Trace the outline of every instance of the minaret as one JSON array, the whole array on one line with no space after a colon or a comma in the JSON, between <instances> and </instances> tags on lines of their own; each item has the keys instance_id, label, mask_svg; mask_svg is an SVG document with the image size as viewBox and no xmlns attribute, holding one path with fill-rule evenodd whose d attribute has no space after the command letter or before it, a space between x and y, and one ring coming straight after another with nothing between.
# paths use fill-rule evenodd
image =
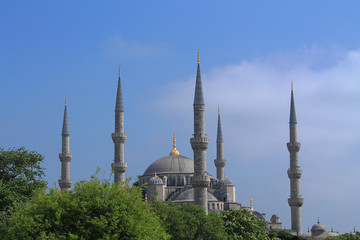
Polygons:
<instances>
[{"instance_id":1,"label":"minaret","mask_svg":"<svg viewBox=\"0 0 360 240\"><path fill-rule=\"evenodd\" d=\"M72 154L70 152L70 136L68 124L67 109L67 101L65 96L65 105L63 122L62 135L62 153L58 154L61 162L61 177L58 182L61 189L62 190L64 189L69 190L72 184L72 180L70 178L70 162L72 158Z\"/></svg>"},{"instance_id":2,"label":"minaret","mask_svg":"<svg viewBox=\"0 0 360 240\"><path fill-rule=\"evenodd\" d=\"M195 204L202 206L205 212L208 213L207 189L210 185L210 178L206 172L206 151L209 141L205 133L205 104L204 102L202 86L200 70L200 62L199 51L198 54L198 60L196 81L194 101L193 107L194 115L194 132L193 136L190 140L191 145L194 152L194 175L191 179L191 183L194 189L194 196Z\"/></svg>"},{"instance_id":3,"label":"minaret","mask_svg":"<svg viewBox=\"0 0 360 240\"><path fill-rule=\"evenodd\" d=\"M124 111L123 107L121 87L120 72L120 66L119 69L119 73L117 93L116 99L115 114L115 131L112 135L112 139L114 143L114 163L112 163L112 169L114 172L114 182L118 182L123 183L125 180L125 173L127 168L127 164L124 160L124 144L127 136L124 132Z\"/></svg>"},{"instance_id":4,"label":"minaret","mask_svg":"<svg viewBox=\"0 0 360 240\"><path fill-rule=\"evenodd\" d=\"M217 142L216 140L217 146L217 158L214 162L217 169L217 178L218 180L222 180L224 177L224 167L226 163L226 161L227 160L223 159L223 142L221 125L220 112L220 108L218 105L218 117L217 136Z\"/></svg>"},{"instance_id":5,"label":"minaret","mask_svg":"<svg viewBox=\"0 0 360 240\"><path fill-rule=\"evenodd\" d=\"M299 162L298 153L300 149L301 144L297 140L297 124L295 108L293 89L293 81L291 84L291 96L290 119L289 123L290 133L290 141L287 145L288 150L290 153L290 167L287 172L290 180L290 197L288 200L289 205L291 208L291 229L295 231L298 235L302 234L301 207L303 204L303 199L300 194L300 180L302 173L302 171L299 166Z\"/></svg>"}]
</instances>

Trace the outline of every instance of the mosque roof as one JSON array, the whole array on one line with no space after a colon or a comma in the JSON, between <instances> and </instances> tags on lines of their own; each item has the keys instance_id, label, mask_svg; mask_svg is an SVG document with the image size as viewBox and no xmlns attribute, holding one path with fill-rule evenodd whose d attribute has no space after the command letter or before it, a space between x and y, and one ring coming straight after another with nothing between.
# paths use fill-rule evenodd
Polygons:
<instances>
[{"instance_id":1,"label":"mosque roof","mask_svg":"<svg viewBox=\"0 0 360 240\"><path fill-rule=\"evenodd\" d=\"M157 176L153 176L155 177L150 178L148 182L149 185L163 185L164 183L162 179Z\"/></svg>"},{"instance_id":2,"label":"mosque roof","mask_svg":"<svg viewBox=\"0 0 360 240\"><path fill-rule=\"evenodd\" d=\"M228 178L225 178L219 181L220 186L221 185L229 185L233 186L234 185L233 181Z\"/></svg>"},{"instance_id":3,"label":"mosque roof","mask_svg":"<svg viewBox=\"0 0 360 240\"><path fill-rule=\"evenodd\" d=\"M164 157L163 157L155 161L148 167L144 173L144 175L154 175L155 172L159 174L180 173L186 173L193 174L194 172L194 164L193 160L189 158L182 155L169 155Z\"/></svg>"},{"instance_id":4,"label":"mosque roof","mask_svg":"<svg viewBox=\"0 0 360 240\"><path fill-rule=\"evenodd\" d=\"M322 234L327 232L326 227L318 221L317 223L312 226L311 230L312 236L318 236Z\"/></svg>"},{"instance_id":5,"label":"mosque roof","mask_svg":"<svg viewBox=\"0 0 360 240\"><path fill-rule=\"evenodd\" d=\"M189 188L178 195L176 199L173 201L194 201L194 188ZM207 195L208 201L218 201L218 199L213 195L209 192L207 192Z\"/></svg>"}]
</instances>

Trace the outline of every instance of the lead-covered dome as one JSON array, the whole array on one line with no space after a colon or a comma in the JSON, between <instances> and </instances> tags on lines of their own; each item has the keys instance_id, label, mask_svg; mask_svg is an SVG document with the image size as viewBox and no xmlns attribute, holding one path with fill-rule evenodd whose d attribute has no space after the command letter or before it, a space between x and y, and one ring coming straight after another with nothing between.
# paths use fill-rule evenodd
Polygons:
<instances>
[{"instance_id":1,"label":"lead-covered dome","mask_svg":"<svg viewBox=\"0 0 360 240\"><path fill-rule=\"evenodd\" d=\"M148 182L149 185L162 185L164 184L162 180L162 179L157 176L153 176L155 177L150 178Z\"/></svg>"},{"instance_id":2,"label":"lead-covered dome","mask_svg":"<svg viewBox=\"0 0 360 240\"><path fill-rule=\"evenodd\" d=\"M312 226L311 230L312 236L319 236L327 232L326 227L318 221L317 223Z\"/></svg>"},{"instance_id":3,"label":"lead-covered dome","mask_svg":"<svg viewBox=\"0 0 360 240\"><path fill-rule=\"evenodd\" d=\"M194 201L194 188L190 188L182 192L178 195L174 201L176 202L179 201ZM207 197L209 202L212 201L218 201L218 199L213 195L209 192L207 192Z\"/></svg>"},{"instance_id":4,"label":"lead-covered dome","mask_svg":"<svg viewBox=\"0 0 360 240\"><path fill-rule=\"evenodd\" d=\"M182 155L169 155L164 157L163 157L155 161L148 167L144 173L144 175L155 175L155 171L158 174L179 173L184 173L193 174L194 172L194 164L193 160L189 158Z\"/></svg>"}]
</instances>

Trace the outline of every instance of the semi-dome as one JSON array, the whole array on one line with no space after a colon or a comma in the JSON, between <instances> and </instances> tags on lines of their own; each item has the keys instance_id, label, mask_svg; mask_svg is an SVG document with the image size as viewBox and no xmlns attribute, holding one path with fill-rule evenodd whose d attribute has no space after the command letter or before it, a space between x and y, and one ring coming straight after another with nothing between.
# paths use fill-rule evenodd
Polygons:
<instances>
[{"instance_id":1,"label":"semi-dome","mask_svg":"<svg viewBox=\"0 0 360 240\"><path fill-rule=\"evenodd\" d=\"M190 188L182 192L178 195L174 201L194 201L194 188ZM218 199L213 195L209 192L207 192L207 195L208 201L218 201Z\"/></svg>"},{"instance_id":2,"label":"semi-dome","mask_svg":"<svg viewBox=\"0 0 360 240\"><path fill-rule=\"evenodd\" d=\"M156 173L155 172L159 174L178 173L184 173L193 174L194 172L194 164L193 160L187 157L180 155L170 155L163 157L155 161L148 167L144 173L144 175L153 175Z\"/></svg>"},{"instance_id":3,"label":"semi-dome","mask_svg":"<svg viewBox=\"0 0 360 240\"><path fill-rule=\"evenodd\" d=\"M153 176L155 177L150 178L148 182L149 185L163 185L164 183L162 179L157 176Z\"/></svg>"},{"instance_id":4,"label":"semi-dome","mask_svg":"<svg viewBox=\"0 0 360 240\"><path fill-rule=\"evenodd\" d=\"M233 181L227 178L225 178L219 181L220 186L221 185L229 185L233 186L235 184L232 182Z\"/></svg>"}]
</instances>

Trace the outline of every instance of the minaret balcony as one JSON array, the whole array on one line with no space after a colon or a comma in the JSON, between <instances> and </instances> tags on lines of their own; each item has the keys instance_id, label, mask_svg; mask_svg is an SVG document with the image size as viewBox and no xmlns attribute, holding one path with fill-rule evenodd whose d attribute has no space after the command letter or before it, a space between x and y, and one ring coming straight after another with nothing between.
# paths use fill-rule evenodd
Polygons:
<instances>
[{"instance_id":1,"label":"minaret balcony","mask_svg":"<svg viewBox=\"0 0 360 240\"><path fill-rule=\"evenodd\" d=\"M224 159L218 159L220 160L216 159L215 158L214 163L217 169L218 168L224 168L226 163L226 160Z\"/></svg>"},{"instance_id":2,"label":"minaret balcony","mask_svg":"<svg viewBox=\"0 0 360 240\"><path fill-rule=\"evenodd\" d=\"M210 185L210 177L206 175L199 175L191 177L191 183L194 188L199 187L209 187Z\"/></svg>"},{"instance_id":3,"label":"minaret balcony","mask_svg":"<svg viewBox=\"0 0 360 240\"><path fill-rule=\"evenodd\" d=\"M203 151L207 149L209 143L209 139L206 137L200 137L196 136L198 137L194 137L190 139L190 142L193 150L196 151L200 150Z\"/></svg>"},{"instance_id":4,"label":"minaret balcony","mask_svg":"<svg viewBox=\"0 0 360 240\"><path fill-rule=\"evenodd\" d=\"M117 162L113 163L112 164L112 169L114 172L125 173L127 168L127 163Z\"/></svg>"},{"instance_id":5,"label":"minaret balcony","mask_svg":"<svg viewBox=\"0 0 360 240\"><path fill-rule=\"evenodd\" d=\"M126 133L122 133L116 132L118 133L112 133L112 139L114 143L125 143L127 137Z\"/></svg>"},{"instance_id":6,"label":"minaret balcony","mask_svg":"<svg viewBox=\"0 0 360 240\"><path fill-rule=\"evenodd\" d=\"M70 189L70 188L72 184L72 180L70 179L59 179L59 185L61 189Z\"/></svg>"},{"instance_id":7,"label":"minaret balcony","mask_svg":"<svg viewBox=\"0 0 360 240\"><path fill-rule=\"evenodd\" d=\"M296 169L289 168L287 172L288 173L288 177L291 179L300 179L302 174L302 170L299 168L294 168Z\"/></svg>"},{"instance_id":8,"label":"minaret balcony","mask_svg":"<svg viewBox=\"0 0 360 240\"><path fill-rule=\"evenodd\" d=\"M59 156L61 162L70 162L72 158L72 154L70 153L60 153Z\"/></svg>"},{"instance_id":9,"label":"minaret balcony","mask_svg":"<svg viewBox=\"0 0 360 240\"><path fill-rule=\"evenodd\" d=\"M288 203L290 207L301 207L303 205L304 199L302 198L288 198Z\"/></svg>"},{"instance_id":10,"label":"minaret balcony","mask_svg":"<svg viewBox=\"0 0 360 240\"><path fill-rule=\"evenodd\" d=\"M301 145L301 143L299 142L289 142L288 144L287 142L287 147L289 152L299 152Z\"/></svg>"}]
</instances>

